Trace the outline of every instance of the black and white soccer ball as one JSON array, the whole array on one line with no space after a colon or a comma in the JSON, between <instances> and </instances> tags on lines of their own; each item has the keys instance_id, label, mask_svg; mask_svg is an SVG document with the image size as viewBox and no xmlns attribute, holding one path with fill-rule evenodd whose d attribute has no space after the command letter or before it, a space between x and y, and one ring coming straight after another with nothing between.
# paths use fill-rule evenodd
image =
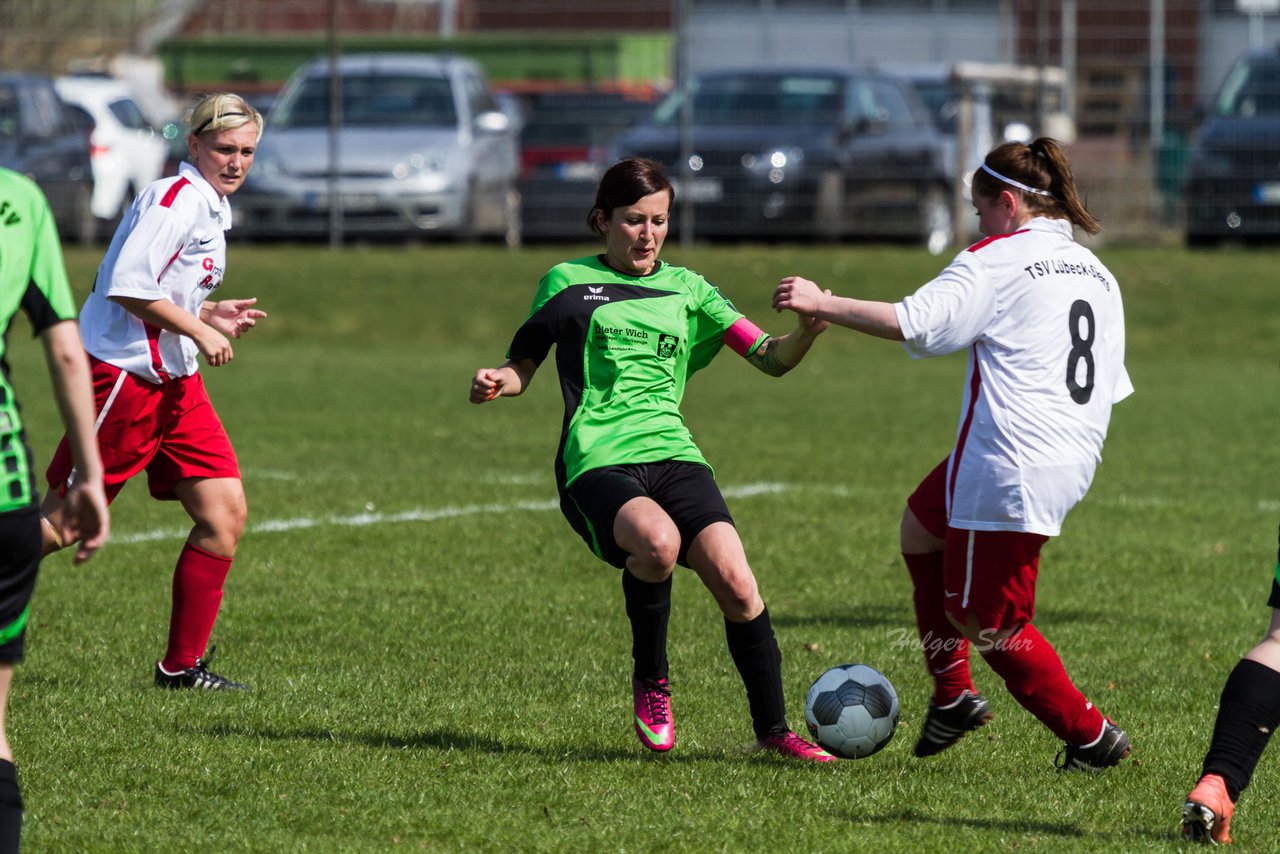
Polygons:
<instances>
[{"instance_id":1,"label":"black and white soccer ball","mask_svg":"<svg viewBox=\"0 0 1280 854\"><path fill-rule=\"evenodd\" d=\"M899 718L899 702L894 687L884 675L872 667L859 664L844 664L827 670L813 683L806 697L805 716L810 733L820 746L837 756L852 759L865 758L881 750L893 738Z\"/></svg>"}]
</instances>

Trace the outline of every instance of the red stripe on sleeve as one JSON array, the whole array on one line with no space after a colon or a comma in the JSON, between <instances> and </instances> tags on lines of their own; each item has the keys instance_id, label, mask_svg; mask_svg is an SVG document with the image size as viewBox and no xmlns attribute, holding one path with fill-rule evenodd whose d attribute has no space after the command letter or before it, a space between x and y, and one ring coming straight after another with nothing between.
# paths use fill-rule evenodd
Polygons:
<instances>
[{"instance_id":1,"label":"red stripe on sleeve","mask_svg":"<svg viewBox=\"0 0 1280 854\"><path fill-rule=\"evenodd\" d=\"M988 237L970 246L966 251L971 252L976 252L985 247L998 240L1004 239L1019 234L1026 233L1029 229L1021 229L1021 230L1006 234L996 235Z\"/></svg>"},{"instance_id":2,"label":"red stripe on sleeve","mask_svg":"<svg viewBox=\"0 0 1280 854\"><path fill-rule=\"evenodd\" d=\"M160 201L160 206L171 207L181 189L190 183L188 179L182 177L171 186Z\"/></svg>"}]
</instances>

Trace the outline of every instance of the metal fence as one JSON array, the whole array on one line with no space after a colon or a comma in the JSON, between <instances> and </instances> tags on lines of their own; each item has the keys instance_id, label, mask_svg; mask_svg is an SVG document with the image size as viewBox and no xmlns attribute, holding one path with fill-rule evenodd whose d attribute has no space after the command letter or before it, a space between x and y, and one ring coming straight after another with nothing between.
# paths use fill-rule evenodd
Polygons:
<instances>
[{"instance_id":1,"label":"metal fence","mask_svg":"<svg viewBox=\"0 0 1280 854\"><path fill-rule=\"evenodd\" d=\"M472 104L474 116L500 111L508 122L462 128L462 136L518 134L506 215L518 215L513 240L586 238L582 223L599 167L621 153L642 153L665 160L680 186L677 222L684 236L701 239L915 239L952 244L971 234L964 177L987 147L1004 139L1046 134L1066 140L1090 208L1103 220L1108 240L1211 242L1219 237L1280 238L1280 158L1279 129L1266 123L1275 101L1267 59L1280 35L1277 2L1249 0L634 0L622 10L590 0L228 0L213 4L168 0L0 0L0 62L5 70L62 74L95 70L126 79L149 121L161 127L197 92L231 88L270 106L287 78L310 59L327 55L402 52L461 55L477 62L496 94L493 104ZM424 203L398 211L408 234L424 236L485 232L483 211L457 228L431 226L449 217ZM376 221L371 194L351 185L335 193L311 193L315 204L351 203L349 222ZM691 84L698 94L663 106L664 97ZM1237 90L1216 103L1213 97L1230 72ZM1252 76L1232 65L1253 50ZM1218 139L1219 149L1197 149L1203 135ZM331 162L330 179L352 171ZM388 173L404 166L391 156Z\"/></svg>"}]
</instances>

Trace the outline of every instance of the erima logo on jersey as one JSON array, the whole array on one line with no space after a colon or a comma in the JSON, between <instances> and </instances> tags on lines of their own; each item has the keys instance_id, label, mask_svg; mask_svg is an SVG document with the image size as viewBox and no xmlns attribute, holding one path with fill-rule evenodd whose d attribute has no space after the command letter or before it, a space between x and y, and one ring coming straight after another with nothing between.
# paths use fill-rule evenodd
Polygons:
<instances>
[{"instance_id":1,"label":"erima logo on jersey","mask_svg":"<svg viewBox=\"0 0 1280 854\"><path fill-rule=\"evenodd\" d=\"M610 297L602 295L604 290L604 286L595 287L591 286L587 286L587 289L590 293L583 296L584 301L610 301Z\"/></svg>"}]
</instances>

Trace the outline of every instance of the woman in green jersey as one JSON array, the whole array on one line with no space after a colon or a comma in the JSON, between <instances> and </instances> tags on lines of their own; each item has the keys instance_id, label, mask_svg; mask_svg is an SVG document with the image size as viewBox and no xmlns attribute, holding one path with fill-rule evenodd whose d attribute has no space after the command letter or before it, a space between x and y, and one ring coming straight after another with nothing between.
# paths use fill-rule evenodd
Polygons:
<instances>
[{"instance_id":1,"label":"woman in green jersey","mask_svg":"<svg viewBox=\"0 0 1280 854\"><path fill-rule=\"evenodd\" d=\"M45 197L31 180L10 170L0 168L0 330L7 330L19 308L27 314L33 331L41 338L54 392L76 466L76 475L67 493L67 509L60 532L69 542L80 539L75 558L77 564L89 558L108 537L109 517L103 482L103 469L94 435L94 412L88 362L80 342L73 299L65 270L58 235ZM41 554L41 525L37 492L20 409L10 381L6 338L0 338L0 851L18 851L23 803L5 727L5 716L15 664L24 659L26 627Z\"/></svg>"},{"instance_id":2,"label":"woman in green jersey","mask_svg":"<svg viewBox=\"0 0 1280 854\"><path fill-rule=\"evenodd\" d=\"M602 178L587 225L606 242L603 253L558 264L541 279L529 317L516 333L503 366L476 371L469 393L473 404L522 394L553 345L566 411L555 471L563 514L597 556L622 570L622 587L632 631L634 728L643 745L653 751L667 751L675 744L666 645L673 568L678 564L691 568L711 592L724 615L728 648L744 682L757 743L762 748L803 761L832 762L832 756L793 733L786 722L778 645L740 539L710 469L686 427L678 407L689 375L707 365L725 343L762 372L778 377L799 363L826 324L803 316L795 330L779 339L765 335L699 274L661 262L658 257L668 231L674 191L660 164L632 157L613 165Z\"/></svg>"}]
</instances>

